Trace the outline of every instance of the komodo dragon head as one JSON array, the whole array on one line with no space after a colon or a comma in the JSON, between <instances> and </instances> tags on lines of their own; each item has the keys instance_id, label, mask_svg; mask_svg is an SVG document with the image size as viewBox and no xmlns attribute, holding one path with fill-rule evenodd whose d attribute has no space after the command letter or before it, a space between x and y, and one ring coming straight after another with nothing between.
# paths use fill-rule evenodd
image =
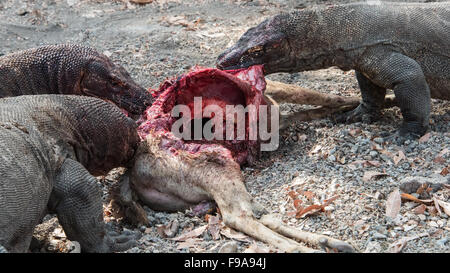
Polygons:
<instances>
[{"instance_id":1,"label":"komodo dragon head","mask_svg":"<svg viewBox=\"0 0 450 273\"><path fill-rule=\"evenodd\" d=\"M151 105L152 97L150 93L136 83L122 66L114 63L104 55L100 54L95 56L90 56L81 71L82 75L79 83L80 91L85 95L97 97L111 101L121 108L125 109L132 114L140 114L145 110L147 106Z\"/></svg>"},{"instance_id":2,"label":"komodo dragon head","mask_svg":"<svg viewBox=\"0 0 450 273\"><path fill-rule=\"evenodd\" d=\"M268 74L276 72L289 72L292 68L294 59L291 55L291 47L281 25L284 20L285 15L279 15L272 18L267 19L255 27L251 28L241 36L241 37L234 45L218 56L217 63L217 68L224 70L244 68L254 65L264 65L264 73Z\"/></svg>"}]
</instances>

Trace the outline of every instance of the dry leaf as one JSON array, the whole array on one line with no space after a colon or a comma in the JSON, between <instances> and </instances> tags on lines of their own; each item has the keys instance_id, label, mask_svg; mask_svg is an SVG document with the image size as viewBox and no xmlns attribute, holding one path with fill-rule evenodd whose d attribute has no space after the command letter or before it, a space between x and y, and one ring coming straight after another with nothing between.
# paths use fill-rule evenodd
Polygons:
<instances>
[{"instance_id":1,"label":"dry leaf","mask_svg":"<svg viewBox=\"0 0 450 273\"><path fill-rule=\"evenodd\" d=\"M363 176L362 180L365 182L367 182L371 180L376 177L384 176L388 176L387 175L386 173L382 173L375 171L366 171Z\"/></svg>"},{"instance_id":2,"label":"dry leaf","mask_svg":"<svg viewBox=\"0 0 450 273\"><path fill-rule=\"evenodd\" d=\"M400 161L401 161L405 159L406 159L406 157L404 153L402 152L404 151L399 150L398 153L398 155L393 157L393 161L396 166Z\"/></svg>"},{"instance_id":3,"label":"dry leaf","mask_svg":"<svg viewBox=\"0 0 450 273\"><path fill-rule=\"evenodd\" d=\"M221 223L220 218L217 216L210 216L208 219L208 230L214 240L216 240L220 239L220 230L222 226Z\"/></svg>"},{"instance_id":4,"label":"dry leaf","mask_svg":"<svg viewBox=\"0 0 450 273\"><path fill-rule=\"evenodd\" d=\"M433 161L434 163L443 164L447 161L441 156L437 156Z\"/></svg>"},{"instance_id":5,"label":"dry leaf","mask_svg":"<svg viewBox=\"0 0 450 273\"><path fill-rule=\"evenodd\" d=\"M249 237L246 235L240 232L238 232L226 226L220 230L220 234L230 239L233 239L238 241L247 242L249 241Z\"/></svg>"},{"instance_id":6,"label":"dry leaf","mask_svg":"<svg viewBox=\"0 0 450 273\"><path fill-rule=\"evenodd\" d=\"M382 152L385 151L382 146L374 142L372 142L371 145L371 149L373 150L377 150Z\"/></svg>"},{"instance_id":7,"label":"dry leaf","mask_svg":"<svg viewBox=\"0 0 450 273\"><path fill-rule=\"evenodd\" d=\"M300 193L298 193L295 191L290 191L289 193L288 191L288 196L294 200L296 199L299 194Z\"/></svg>"},{"instance_id":8,"label":"dry leaf","mask_svg":"<svg viewBox=\"0 0 450 273\"><path fill-rule=\"evenodd\" d=\"M419 143L423 143L428 141L430 139L431 135L431 133L427 133L421 137L418 141Z\"/></svg>"},{"instance_id":9,"label":"dry leaf","mask_svg":"<svg viewBox=\"0 0 450 273\"><path fill-rule=\"evenodd\" d=\"M318 152L322 149L322 146L321 145L317 145L307 154L311 155L314 154Z\"/></svg>"},{"instance_id":10,"label":"dry leaf","mask_svg":"<svg viewBox=\"0 0 450 273\"><path fill-rule=\"evenodd\" d=\"M175 236L178 231L179 224L177 220L172 220L174 221L170 221L167 225L161 225L157 226L157 231L160 236L164 238L170 238Z\"/></svg>"},{"instance_id":11,"label":"dry leaf","mask_svg":"<svg viewBox=\"0 0 450 273\"><path fill-rule=\"evenodd\" d=\"M301 190L300 192L299 190L299 193L305 196L308 200L313 201L315 194L313 192L309 191L305 191Z\"/></svg>"},{"instance_id":12,"label":"dry leaf","mask_svg":"<svg viewBox=\"0 0 450 273\"><path fill-rule=\"evenodd\" d=\"M297 208L297 211L291 211L286 212L286 216L291 217L295 217L295 214L296 216L298 210L300 210L304 208L300 206L301 207Z\"/></svg>"},{"instance_id":13,"label":"dry leaf","mask_svg":"<svg viewBox=\"0 0 450 273\"><path fill-rule=\"evenodd\" d=\"M381 166L381 163L378 161L373 160L371 161L366 161L366 164L372 166L377 167Z\"/></svg>"},{"instance_id":14,"label":"dry leaf","mask_svg":"<svg viewBox=\"0 0 450 273\"><path fill-rule=\"evenodd\" d=\"M391 217L393 220L397 216L400 210L401 204L401 198L400 191L397 189L392 192L389 195L386 202L386 216Z\"/></svg>"},{"instance_id":15,"label":"dry leaf","mask_svg":"<svg viewBox=\"0 0 450 273\"><path fill-rule=\"evenodd\" d=\"M198 238L187 238L186 241L179 243L177 247L178 251L180 249L187 248L191 248L195 247L195 246L200 244L203 240Z\"/></svg>"},{"instance_id":16,"label":"dry leaf","mask_svg":"<svg viewBox=\"0 0 450 273\"><path fill-rule=\"evenodd\" d=\"M450 170L449 172L449 167L444 167L440 173L442 176L447 176L445 175L449 174Z\"/></svg>"},{"instance_id":17,"label":"dry leaf","mask_svg":"<svg viewBox=\"0 0 450 273\"><path fill-rule=\"evenodd\" d=\"M298 136L298 141L301 142L306 141L308 138L308 136L304 134L300 135L299 133Z\"/></svg>"},{"instance_id":18,"label":"dry leaf","mask_svg":"<svg viewBox=\"0 0 450 273\"><path fill-rule=\"evenodd\" d=\"M434 198L435 202L437 202L437 203L441 208L442 206L442 208L447 215L450 216L450 203L445 202L436 198Z\"/></svg>"},{"instance_id":19,"label":"dry leaf","mask_svg":"<svg viewBox=\"0 0 450 273\"><path fill-rule=\"evenodd\" d=\"M170 25L179 25L184 27L188 30L195 30L201 21L201 19L198 19L192 23L193 22L189 22L183 15L174 15L176 16L171 16L165 17L165 16L161 18L160 22L165 22L169 24Z\"/></svg>"},{"instance_id":20,"label":"dry leaf","mask_svg":"<svg viewBox=\"0 0 450 273\"><path fill-rule=\"evenodd\" d=\"M403 238L391 244L388 248L390 253L400 253L404 248L409 240L405 238Z\"/></svg>"},{"instance_id":21,"label":"dry leaf","mask_svg":"<svg viewBox=\"0 0 450 273\"><path fill-rule=\"evenodd\" d=\"M353 129L349 130L349 136L350 134L353 138L354 137L362 132L363 131L359 128L355 128L357 129Z\"/></svg>"},{"instance_id":22,"label":"dry leaf","mask_svg":"<svg viewBox=\"0 0 450 273\"><path fill-rule=\"evenodd\" d=\"M324 211L325 207L329 205L331 203L339 197L337 196L335 196L328 199L324 200L323 204L319 205L315 204L307 207L305 208L299 207L299 209L297 211L296 218L302 218L308 215L311 215L320 211Z\"/></svg>"},{"instance_id":23,"label":"dry leaf","mask_svg":"<svg viewBox=\"0 0 450 273\"><path fill-rule=\"evenodd\" d=\"M370 160L357 160L349 164L355 165L358 164L362 164L364 168L365 167L369 167L372 166L377 167L381 166L381 163L378 161L374 160L368 161Z\"/></svg>"},{"instance_id":24,"label":"dry leaf","mask_svg":"<svg viewBox=\"0 0 450 273\"><path fill-rule=\"evenodd\" d=\"M185 241L191 238L194 238L199 236L207 229L208 225L204 225L202 226L197 228L193 230L180 235L180 236L175 237L170 239L170 240L179 241Z\"/></svg>"},{"instance_id":25,"label":"dry leaf","mask_svg":"<svg viewBox=\"0 0 450 273\"><path fill-rule=\"evenodd\" d=\"M434 207L439 214L440 215L442 213L440 209L440 204L439 206L438 199L435 197L433 197L434 205Z\"/></svg>"},{"instance_id":26,"label":"dry leaf","mask_svg":"<svg viewBox=\"0 0 450 273\"><path fill-rule=\"evenodd\" d=\"M328 199L324 200L323 204L323 208L324 208L330 204L339 197L337 196L338 195L334 196Z\"/></svg>"},{"instance_id":27,"label":"dry leaf","mask_svg":"<svg viewBox=\"0 0 450 273\"><path fill-rule=\"evenodd\" d=\"M302 201L298 199L295 199L294 202L294 206L298 211L300 207L301 208Z\"/></svg>"},{"instance_id":28,"label":"dry leaf","mask_svg":"<svg viewBox=\"0 0 450 273\"><path fill-rule=\"evenodd\" d=\"M401 198L404 199L415 202L423 204L430 205L433 203L433 200L423 200L419 199L414 196L410 194L405 193L401 193Z\"/></svg>"},{"instance_id":29,"label":"dry leaf","mask_svg":"<svg viewBox=\"0 0 450 273\"><path fill-rule=\"evenodd\" d=\"M424 191L429 192L433 189L429 187L427 183L423 183L417 190L416 193L420 195L420 193L421 195Z\"/></svg>"},{"instance_id":30,"label":"dry leaf","mask_svg":"<svg viewBox=\"0 0 450 273\"><path fill-rule=\"evenodd\" d=\"M397 253L401 252L404 247L406 246L407 242L426 236L430 236L429 235L428 233L422 233L415 236L401 238L401 239L395 242L388 247L390 248L388 248L391 253Z\"/></svg>"},{"instance_id":31,"label":"dry leaf","mask_svg":"<svg viewBox=\"0 0 450 273\"><path fill-rule=\"evenodd\" d=\"M425 210L426 210L427 206L423 204L422 204L418 206L413 209L413 213L418 214L424 214Z\"/></svg>"},{"instance_id":32,"label":"dry leaf","mask_svg":"<svg viewBox=\"0 0 450 273\"><path fill-rule=\"evenodd\" d=\"M449 151L450 153L450 150L448 148L444 148L438 155L439 156L443 156L447 154Z\"/></svg>"},{"instance_id":33,"label":"dry leaf","mask_svg":"<svg viewBox=\"0 0 450 273\"><path fill-rule=\"evenodd\" d=\"M322 210L322 205L311 205L304 209L301 209L303 210L297 212L296 217L296 218L300 218L304 217L308 215L310 215Z\"/></svg>"}]
</instances>

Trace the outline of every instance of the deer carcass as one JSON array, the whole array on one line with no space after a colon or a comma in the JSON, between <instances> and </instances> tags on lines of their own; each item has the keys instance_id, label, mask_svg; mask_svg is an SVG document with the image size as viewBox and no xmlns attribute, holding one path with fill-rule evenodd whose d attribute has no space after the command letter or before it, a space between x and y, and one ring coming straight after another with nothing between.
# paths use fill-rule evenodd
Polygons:
<instances>
[{"instance_id":1,"label":"deer carcass","mask_svg":"<svg viewBox=\"0 0 450 273\"><path fill-rule=\"evenodd\" d=\"M315 250L304 246L296 241L303 241L313 245L338 249L340 251L352 251L353 247L342 241L295 229L284 224L272 215L268 215L263 207L254 200L246 190L240 165L252 162L258 158L261 145L260 139L251 139L251 126L259 121L260 115L245 114L245 125L241 139L222 140L218 137L212 139L196 138L190 127L197 122L203 127L209 122L213 123L216 136L221 136L216 129L221 126L237 134L237 124L234 128L226 127L226 120L235 117L225 114L220 116L216 113L206 117L195 115L195 106L204 111L210 104L225 110L226 105L253 105L257 111L267 105L263 95L266 84L261 66L255 66L245 70L225 71L214 69L197 69L176 79L165 81L155 93L156 99L152 106L148 108L141 118L138 130L142 140L135 157L133 167L125 173L122 182L130 185L141 201L154 210L167 211L183 211L205 200L215 201L220 210L224 224L287 252L310 252ZM174 116L173 110L176 105L185 105L192 114L179 117ZM180 118L184 118L184 126L180 136L173 132L173 126L180 123ZM194 100L201 96L201 103L196 105ZM132 209L127 212L137 211Z\"/></svg>"}]
</instances>

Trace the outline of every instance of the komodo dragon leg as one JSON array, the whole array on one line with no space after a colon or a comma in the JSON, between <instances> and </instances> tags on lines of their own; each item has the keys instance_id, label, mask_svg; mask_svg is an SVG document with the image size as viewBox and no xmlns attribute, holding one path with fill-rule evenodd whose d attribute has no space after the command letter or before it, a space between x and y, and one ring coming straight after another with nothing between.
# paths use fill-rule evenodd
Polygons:
<instances>
[{"instance_id":1,"label":"komodo dragon leg","mask_svg":"<svg viewBox=\"0 0 450 273\"><path fill-rule=\"evenodd\" d=\"M132 235L121 235L115 236L114 233L107 233L103 219L103 211L101 193L96 180L79 162L70 159L66 159L55 179L55 185L49 201L49 210L56 212L58 219L69 239L79 242L83 251L90 252L102 252L121 251L129 248L137 244Z\"/></svg>"},{"instance_id":2,"label":"komodo dragon leg","mask_svg":"<svg viewBox=\"0 0 450 273\"><path fill-rule=\"evenodd\" d=\"M337 120L341 122L358 122L371 123L378 120L380 117L382 107L383 109L385 94L386 96L386 88L381 87L375 84L369 79L360 72L356 71L355 73L361 91L362 101L360 105L354 110L337 117Z\"/></svg>"},{"instance_id":3,"label":"komodo dragon leg","mask_svg":"<svg viewBox=\"0 0 450 273\"><path fill-rule=\"evenodd\" d=\"M399 53L387 50L380 50L375 53L375 50L369 50L363 57L359 66L358 81L360 84L363 98L363 102L359 107L349 114L347 121L355 121L359 120L368 113L373 116L373 112L378 112L382 97L384 100L385 89L390 89L394 90L396 101L402 113L404 121L396 135L400 137L400 140L410 138L414 139L424 134L428 129L430 110L430 90L421 67L416 61L406 56Z\"/></svg>"}]
</instances>

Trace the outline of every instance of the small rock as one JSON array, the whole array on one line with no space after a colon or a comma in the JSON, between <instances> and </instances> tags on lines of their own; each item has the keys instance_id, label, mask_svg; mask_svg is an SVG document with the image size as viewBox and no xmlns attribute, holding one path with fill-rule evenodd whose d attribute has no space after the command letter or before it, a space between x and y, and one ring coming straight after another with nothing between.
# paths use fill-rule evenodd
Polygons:
<instances>
[{"instance_id":1,"label":"small rock","mask_svg":"<svg viewBox=\"0 0 450 273\"><path fill-rule=\"evenodd\" d=\"M404 225L403 228L404 231L407 232L415 228L417 225Z\"/></svg>"},{"instance_id":2,"label":"small rock","mask_svg":"<svg viewBox=\"0 0 450 273\"><path fill-rule=\"evenodd\" d=\"M70 253L81 253L81 248L80 244L76 241L70 241L71 242L68 242L67 246L69 254Z\"/></svg>"},{"instance_id":3,"label":"small rock","mask_svg":"<svg viewBox=\"0 0 450 273\"><path fill-rule=\"evenodd\" d=\"M378 242L373 241L369 241L371 242L368 242L367 246L364 252L365 253L380 253L382 251L382 247L381 246Z\"/></svg>"},{"instance_id":4,"label":"small rock","mask_svg":"<svg viewBox=\"0 0 450 273\"><path fill-rule=\"evenodd\" d=\"M147 218L150 226L153 226L157 224L158 222L156 218L150 215L148 215Z\"/></svg>"},{"instance_id":5,"label":"small rock","mask_svg":"<svg viewBox=\"0 0 450 273\"><path fill-rule=\"evenodd\" d=\"M16 13L17 15L22 16L26 15L26 14L30 13L30 11L26 9L19 9Z\"/></svg>"},{"instance_id":6,"label":"small rock","mask_svg":"<svg viewBox=\"0 0 450 273\"><path fill-rule=\"evenodd\" d=\"M375 232L373 235L373 239L387 239L387 236L378 232Z\"/></svg>"},{"instance_id":7,"label":"small rock","mask_svg":"<svg viewBox=\"0 0 450 273\"><path fill-rule=\"evenodd\" d=\"M67 4L70 6L72 6L78 3L80 1L78 0L66 0Z\"/></svg>"},{"instance_id":8,"label":"small rock","mask_svg":"<svg viewBox=\"0 0 450 273\"><path fill-rule=\"evenodd\" d=\"M420 220L425 221L426 220L426 216L423 214L419 214L418 216Z\"/></svg>"},{"instance_id":9,"label":"small rock","mask_svg":"<svg viewBox=\"0 0 450 273\"><path fill-rule=\"evenodd\" d=\"M427 224L432 227L438 228L440 226L434 221L429 221Z\"/></svg>"},{"instance_id":10,"label":"small rock","mask_svg":"<svg viewBox=\"0 0 450 273\"><path fill-rule=\"evenodd\" d=\"M443 238L441 239L436 241L436 244L440 246L441 247L446 247L446 243L447 243L449 239L447 238Z\"/></svg>"},{"instance_id":11,"label":"small rock","mask_svg":"<svg viewBox=\"0 0 450 273\"><path fill-rule=\"evenodd\" d=\"M222 246L218 251L218 253L237 253L237 249L238 247L236 242L234 241L230 241L232 242L228 242L223 245Z\"/></svg>"},{"instance_id":12,"label":"small rock","mask_svg":"<svg viewBox=\"0 0 450 273\"><path fill-rule=\"evenodd\" d=\"M382 144L384 142L383 138L379 137L377 137L373 139L374 142L380 144Z\"/></svg>"},{"instance_id":13,"label":"small rock","mask_svg":"<svg viewBox=\"0 0 450 273\"><path fill-rule=\"evenodd\" d=\"M106 50L102 53L106 56L109 57L113 56L112 55L112 53L110 51Z\"/></svg>"},{"instance_id":14,"label":"small rock","mask_svg":"<svg viewBox=\"0 0 450 273\"><path fill-rule=\"evenodd\" d=\"M61 228L56 228L53 232L53 236L56 238L66 238L66 236L64 232Z\"/></svg>"},{"instance_id":15,"label":"small rock","mask_svg":"<svg viewBox=\"0 0 450 273\"><path fill-rule=\"evenodd\" d=\"M377 191L374 195L374 198L378 200L380 200L384 199L384 195L381 193Z\"/></svg>"}]
</instances>

